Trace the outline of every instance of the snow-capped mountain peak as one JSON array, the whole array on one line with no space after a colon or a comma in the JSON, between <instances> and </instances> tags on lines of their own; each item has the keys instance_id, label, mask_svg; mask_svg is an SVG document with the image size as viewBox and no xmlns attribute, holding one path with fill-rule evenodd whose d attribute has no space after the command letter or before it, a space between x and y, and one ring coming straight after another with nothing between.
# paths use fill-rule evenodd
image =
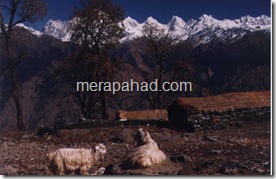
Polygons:
<instances>
[{"instance_id":1,"label":"snow-capped mountain peak","mask_svg":"<svg viewBox=\"0 0 276 179\"><path fill-rule=\"evenodd\" d=\"M70 26L71 22L69 21L52 20L50 19L43 28L43 34L50 35L54 37L63 41L70 41L71 36L72 32L71 33Z\"/></svg>"},{"instance_id":2,"label":"snow-capped mountain peak","mask_svg":"<svg viewBox=\"0 0 276 179\"><path fill-rule=\"evenodd\" d=\"M151 16L150 17L149 16L145 22L141 24L143 30L143 28L151 27L151 26L157 29L158 30L159 30L163 32L168 33L168 26L164 24L159 23L158 21Z\"/></svg>"},{"instance_id":3,"label":"snow-capped mountain peak","mask_svg":"<svg viewBox=\"0 0 276 179\"><path fill-rule=\"evenodd\" d=\"M39 37L42 35L43 35L43 33L32 28L27 26L22 23L20 23L15 26L16 27L23 28L27 30L33 34ZM2 32L0 28L0 34ZM7 27L6 23L5 26Z\"/></svg>"},{"instance_id":4,"label":"snow-capped mountain peak","mask_svg":"<svg viewBox=\"0 0 276 179\"><path fill-rule=\"evenodd\" d=\"M134 18L128 17L121 22L124 24L125 32L125 37L121 39L121 43L132 40L143 36L143 29L148 26L152 25L166 33L181 40L185 40L191 38L199 44L202 43L207 43L215 38L223 40L231 41L236 40L242 37L248 32L257 31L266 31L270 32L271 28L271 18L264 15L257 17L245 16L238 19L231 20L229 19L218 20L210 15L204 14L197 20L192 19L186 22L181 18L177 16L173 16L171 20L166 24L159 23L158 21L151 16L147 18L145 22L141 23L137 22ZM63 41L70 41L72 33L70 29L70 25L76 23L76 18L70 21L49 20L43 29L43 32L40 32L28 27L24 26L23 24L18 26L20 26L27 29L33 33L39 36L43 34L50 35L54 37Z\"/></svg>"},{"instance_id":5,"label":"snow-capped mountain peak","mask_svg":"<svg viewBox=\"0 0 276 179\"><path fill-rule=\"evenodd\" d=\"M127 17L123 22L125 27L136 27L140 25L136 20L130 17Z\"/></svg>"},{"instance_id":6,"label":"snow-capped mountain peak","mask_svg":"<svg viewBox=\"0 0 276 179\"><path fill-rule=\"evenodd\" d=\"M199 19L198 24L200 24L207 27L211 27L218 26L220 21L219 21L211 16L212 15L203 14Z\"/></svg>"},{"instance_id":7,"label":"snow-capped mountain peak","mask_svg":"<svg viewBox=\"0 0 276 179\"><path fill-rule=\"evenodd\" d=\"M211 22L214 18L210 15L204 14L198 19L201 20L208 20L206 21L211 20Z\"/></svg>"},{"instance_id":8,"label":"snow-capped mountain peak","mask_svg":"<svg viewBox=\"0 0 276 179\"><path fill-rule=\"evenodd\" d=\"M15 26L20 27L26 29L32 33L33 34L39 37L39 36L43 35L43 33L34 29L30 27L28 27L22 23L20 23Z\"/></svg>"},{"instance_id":9,"label":"snow-capped mountain peak","mask_svg":"<svg viewBox=\"0 0 276 179\"><path fill-rule=\"evenodd\" d=\"M160 24L158 21L151 16L149 17L148 17L144 23L145 24Z\"/></svg>"},{"instance_id":10,"label":"snow-capped mountain peak","mask_svg":"<svg viewBox=\"0 0 276 179\"><path fill-rule=\"evenodd\" d=\"M183 19L177 16L173 16L171 20L168 24L169 28L171 29L169 30L174 30L183 29L185 27L186 23Z\"/></svg>"},{"instance_id":11,"label":"snow-capped mountain peak","mask_svg":"<svg viewBox=\"0 0 276 179\"><path fill-rule=\"evenodd\" d=\"M141 37L142 35L142 28L141 24L140 24L134 19L130 17L127 17L123 22L125 30L125 37L121 40L124 41L128 41L133 40L130 38L134 36L138 37Z\"/></svg>"},{"instance_id":12,"label":"snow-capped mountain peak","mask_svg":"<svg viewBox=\"0 0 276 179\"><path fill-rule=\"evenodd\" d=\"M271 19L268 17L264 15L260 16L255 18L250 16L246 16L242 17L241 16L240 23L248 25L262 25L266 26L271 24Z\"/></svg>"}]
</instances>

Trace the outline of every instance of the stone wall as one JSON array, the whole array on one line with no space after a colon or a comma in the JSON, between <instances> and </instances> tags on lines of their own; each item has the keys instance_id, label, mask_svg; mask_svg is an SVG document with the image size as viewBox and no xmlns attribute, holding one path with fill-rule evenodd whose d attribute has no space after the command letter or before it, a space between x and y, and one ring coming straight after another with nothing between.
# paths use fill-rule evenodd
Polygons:
<instances>
[{"instance_id":1,"label":"stone wall","mask_svg":"<svg viewBox=\"0 0 276 179\"><path fill-rule=\"evenodd\" d=\"M202 130L221 129L226 129L233 126L237 127L242 126L244 122L250 122L255 121L259 122L264 121L269 121L271 118L271 112L269 107L265 107L261 108L241 109L239 109L232 111L227 111L222 113L212 112L191 112L188 116L188 121L192 122L193 123L196 130Z\"/></svg>"},{"instance_id":2,"label":"stone wall","mask_svg":"<svg viewBox=\"0 0 276 179\"><path fill-rule=\"evenodd\" d=\"M256 91L254 92L235 92L212 96L196 98L180 98L174 101L168 108L168 119L172 128L178 129L182 129L192 131L192 127L196 129L220 129L227 128L233 125L241 126L243 122L249 120L270 120L270 110L271 104L270 97L270 91Z\"/></svg>"},{"instance_id":3,"label":"stone wall","mask_svg":"<svg viewBox=\"0 0 276 179\"><path fill-rule=\"evenodd\" d=\"M270 91L258 91L256 92L237 92L229 93L213 96L197 98L180 98L172 102L166 110L162 109L152 110L130 111L119 110L117 113L117 119L121 121L132 121L133 123L138 122L147 122L147 123L159 121L165 122L169 121L170 127L177 129L183 129L192 132L196 130L226 129L232 126L242 126L243 123L249 121L270 121L271 110Z\"/></svg>"}]
</instances>

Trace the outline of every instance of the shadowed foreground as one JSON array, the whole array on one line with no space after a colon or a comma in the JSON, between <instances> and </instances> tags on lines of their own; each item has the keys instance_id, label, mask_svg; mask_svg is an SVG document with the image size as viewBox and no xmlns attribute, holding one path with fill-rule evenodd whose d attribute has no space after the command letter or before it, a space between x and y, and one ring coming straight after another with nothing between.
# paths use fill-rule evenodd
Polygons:
<instances>
[{"instance_id":1,"label":"shadowed foreground","mask_svg":"<svg viewBox=\"0 0 276 179\"><path fill-rule=\"evenodd\" d=\"M249 121L238 127L232 127L222 130L208 130L191 133L180 131L175 131L168 128L160 128L155 125L126 125L102 126L78 129L66 129L58 130L55 135L44 135L40 137L31 132L23 134L19 132L7 132L0 135L0 173L6 175L53 175L48 161L47 154L59 148L65 147L86 148L90 148L98 143L104 143L107 148L107 152L106 157L103 162L97 164L88 171L89 175L93 173L101 167L107 168L105 174L124 174L145 174L149 175L154 174L169 174L168 169L161 166L156 167L158 171L147 170L133 171L129 170L123 171L119 169L115 172L111 170L112 166L115 170L119 163L127 159L127 154L131 153L136 145L134 138L135 134L140 127L147 129L150 133L153 139L159 144L160 148L168 157L173 164L179 167L180 171L171 174L186 175L229 175L270 175L270 121L258 122Z\"/></svg>"}]
</instances>

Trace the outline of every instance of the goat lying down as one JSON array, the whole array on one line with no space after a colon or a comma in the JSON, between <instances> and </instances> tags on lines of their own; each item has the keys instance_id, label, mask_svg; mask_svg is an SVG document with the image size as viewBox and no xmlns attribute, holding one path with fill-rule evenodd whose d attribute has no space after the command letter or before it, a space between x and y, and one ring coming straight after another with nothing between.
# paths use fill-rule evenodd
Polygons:
<instances>
[{"instance_id":1,"label":"goat lying down","mask_svg":"<svg viewBox=\"0 0 276 179\"><path fill-rule=\"evenodd\" d=\"M74 172L79 169L81 174L88 175L87 171L98 161L104 158L104 156L106 153L106 149L105 145L101 144L99 144L93 149L88 149L80 148L82 149L67 148L63 148L59 149L52 153L50 153L48 157L52 165L55 169L54 173L56 174L63 175L65 171L69 171Z\"/></svg>"},{"instance_id":2,"label":"goat lying down","mask_svg":"<svg viewBox=\"0 0 276 179\"><path fill-rule=\"evenodd\" d=\"M135 137L138 141L138 146L130 156L128 160L127 161L128 165L129 165L133 168L143 168L151 166L155 164L159 164L163 163L166 159L166 155L159 149L158 145L151 137L148 131L141 128L138 131L138 132Z\"/></svg>"}]
</instances>

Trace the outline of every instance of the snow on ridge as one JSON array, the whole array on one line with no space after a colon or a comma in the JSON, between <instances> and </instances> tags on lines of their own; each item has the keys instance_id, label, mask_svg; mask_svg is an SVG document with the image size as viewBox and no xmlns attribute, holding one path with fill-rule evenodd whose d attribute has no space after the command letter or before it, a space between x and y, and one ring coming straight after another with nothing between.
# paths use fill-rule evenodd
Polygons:
<instances>
[{"instance_id":1,"label":"snow on ridge","mask_svg":"<svg viewBox=\"0 0 276 179\"><path fill-rule=\"evenodd\" d=\"M177 16L173 16L171 20L167 25L170 31L177 31L185 29L186 23L183 19Z\"/></svg>"},{"instance_id":2,"label":"snow on ridge","mask_svg":"<svg viewBox=\"0 0 276 179\"><path fill-rule=\"evenodd\" d=\"M53 20L50 19L43 28L43 34L50 35L54 37L63 41L63 42L70 41L71 35L70 25L71 21L67 21Z\"/></svg>"},{"instance_id":3,"label":"snow on ridge","mask_svg":"<svg viewBox=\"0 0 276 179\"><path fill-rule=\"evenodd\" d=\"M25 26L23 23L20 23L15 26L23 28L29 31L33 34L39 37L42 35L43 35L43 33L34 29L30 27Z\"/></svg>"},{"instance_id":4,"label":"snow on ridge","mask_svg":"<svg viewBox=\"0 0 276 179\"><path fill-rule=\"evenodd\" d=\"M127 17L127 18L123 20L123 22L125 30L125 37L122 38L121 41L128 41L132 40L132 37L136 37L137 38L142 36L142 25L139 23L134 19L130 17Z\"/></svg>"},{"instance_id":5,"label":"snow on ridge","mask_svg":"<svg viewBox=\"0 0 276 179\"><path fill-rule=\"evenodd\" d=\"M149 23L149 22L156 25L160 28L166 28L165 32L170 33L174 37L178 37L182 40L186 40L189 37L197 34L201 34L205 31L213 31L213 35L217 33L217 36L225 39L228 37L221 37L223 36L222 32L233 29L239 28L243 31L269 30L271 26L271 18L264 15L257 17L245 16L238 19L231 20L229 19L218 20L210 15L204 14L197 20L191 19L187 23L181 18L177 16L173 16L170 22L165 25L160 23L152 17L147 18L147 20L139 25L136 25L137 28L131 30L134 33L128 34L126 33L127 37L124 39L134 40L132 39L138 38L142 36L142 30L143 26ZM239 34L241 38L245 33L236 34L230 33L226 33L231 37L236 38ZM210 37L206 37L206 39L213 39Z\"/></svg>"},{"instance_id":6,"label":"snow on ridge","mask_svg":"<svg viewBox=\"0 0 276 179\"><path fill-rule=\"evenodd\" d=\"M178 37L182 40L185 40L190 37L199 34L202 36L206 36L202 41L203 43L212 40L213 37L207 35L214 34L222 39L242 37L244 35L243 31L249 31L266 30L270 31L271 27L271 18L267 16L263 15L256 17L249 16L244 16L239 19L229 20L231 19L226 19L220 20L216 19L210 15L204 14L197 20L192 19L186 22L182 18L177 16L173 16L171 20L166 24L159 23L158 21L151 16L149 17L142 23L137 22L134 18L128 17L121 22L124 24L125 32L125 37L121 41L122 43L128 41L141 37L143 35L142 31L144 26L153 24L159 29L163 29L165 33L168 33L174 37ZM75 19L69 21L49 20L44 27L42 32L37 31L32 28L27 27L23 25L18 25L28 30L35 35L40 36L43 34L52 36L63 41L70 41L71 36L72 32L70 29L70 24L74 23ZM231 29L237 29L237 28L241 30L241 34L237 34L231 31Z\"/></svg>"},{"instance_id":7,"label":"snow on ridge","mask_svg":"<svg viewBox=\"0 0 276 179\"><path fill-rule=\"evenodd\" d=\"M124 20L124 25L127 26L129 26L136 27L140 25L137 21L129 16Z\"/></svg>"}]
</instances>

